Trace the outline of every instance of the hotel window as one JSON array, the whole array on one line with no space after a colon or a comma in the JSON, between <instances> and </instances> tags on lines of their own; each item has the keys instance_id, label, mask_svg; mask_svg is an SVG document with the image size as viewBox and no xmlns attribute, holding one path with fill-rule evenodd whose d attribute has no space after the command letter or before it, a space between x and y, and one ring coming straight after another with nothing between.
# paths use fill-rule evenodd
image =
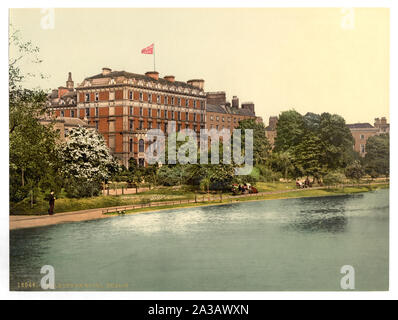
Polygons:
<instances>
[{"instance_id":1,"label":"hotel window","mask_svg":"<svg viewBox=\"0 0 398 320\"><path fill-rule=\"evenodd\" d=\"M148 94L148 102L151 103L152 103L152 94Z\"/></svg>"},{"instance_id":2,"label":"hotel window","mask_svg":"<svg viewBox=\"0 0 398 320\"><path fill-rule=\"evenodd\" d=\"M216 116L216 120L219 121L219 116Z\"/></svg>"},{"instance_id":3,"label":"hotel window","mask_svg":"<svg viewBox=\"0 0 398 320\"><path fill-rule=\"evenodd\" d=\"M219 128L218 124L217 126L216 124L216 130L220 129Z\"/></svg>"},{"instance_id":4,"label":"hotel window","mask_svg":"<svg viewBox=\"0 0 398 320\"><path fill-rule=\"evenodd\" d=\"M97 91L95 94L95 101L99 101L99 94Z\"/></svg>"},{"instance_id":5,"label":"hotel window","mask_svg":"<svg viewBox=\"0 0 398 320\"><path fill-rule=\"evenodd\" d=\"M181 98L178 98L177 100L178 106L181 106Z\"/></svg>"},{"instance_id":6,"label":"hotel window","mask_svg":"<svg viewBox=\"0 0 398 320\"><path fill-rule=\"evenodd\" d=\"M139 94L139 100L142 101L143 101L143 94L141 91Z\"/></svg>"},{"instance_id":7,"label":"hotel window","mask_svg":"<svg viewBox=\"0 0 398 320\"><path fill-rule=\"evenodd\" d=\"M133 120L129 120L129 130L132 131L133 129Z\"/></svg>"},{"instance_id":8,"label":"hotel window","mask_svg":"<svg viewBox=\"0 0 398 320\"><path fill-rule=\"evenodd\" d=\"M193 103L193 107L196 108L196 100L194 100Z\"/></svg>"},{"instance_id":9,"label":"hotel window","mask_svg":"<svg viewBox=\"0 0 398 320\"><path fill-rule=\"evenodd\" d=\"M87 108L86 107L85 112L86 117L89 117L90 115L90 110L91 109Z\"/></svg>"},{"instance_id":10,"label":"hotel window","mask_svg":"<svg viewBox=\"0 0 398 320\"><path fill-rule=\"evenodd\" d=\"M188 121L189 121L189 114L187 111L185 114L185 120Z\"/></svg>"},{"instance_id":11,"label":"hotel window","mask_svg":"<svg viewBox=\"0 0 398 320\"><path fill-rule=\"evenodd\" d=\"M164 99L164 104L167 105L168 103L168 96L165 96Z\"/></svg>"},{"instance_id":12,"label":"hotel window","mask_svg":"<svg viewBox=\"0 0 398 320\"><path fill-rule=\"evenodd\" d=\"M365 146L366 145L362 144L361 143L360 148L361 153L365 153Z\"/></svg>"},{"instance_id":13,"label":"hotel window","mask_svg":"<svg viewBox=\"0 0 398 320\"><path fill-rule=\"evenodd\" d=\"M143 109L144 108L140 107L139 115L142 116L143 116Z\"/></svg>"},{"instance_id":14,"label":"hotel window","mask_svg":"<svg viewBox=\"0 0 398 320\"><path fill-rule=\"evenodd\" d=\"M171 97L171 105L174 105L175 103L175 98L173 97Z\"/></svg>"},{"instance_id":15,"label":"hotel window","mask_svg":"<svg viewBox=\"0 0 398 320\"><path fill-rule=\"evenodd\" d=\"M161 100L161 96L159 95L157 95L157 104L160 104Z\"/></svg>"},{"instance_id":16,"label":"hotel window","mask_svg":"<svg viewBox=\"0 0 398 320\"><path fill-rule=\"evenodd\" d=\"M233 118L233 122L236 123L236 118Z\"/></svg>"},{"instance_id":17,"label":"hotel window","mask_svg":"<svg viewBox=\"0 0 398 320\"><path fill-rule=\"evenodd\" d=\"M157 111L157 117L160 118L161 116L161 111L159 108Z\"/></svg>"},{"instance_id":18,"label":"hotel window","mask_svg":"<svg viewBox=\"0 0 398 320\"><path fill-rule=\"evenodd\" d=\"M193 121L196 122L196 117L197 119L196 114L197 113L194 113L193 116Z\"/></svg>"},{"instance_id":19,"label":"hotel window","mask_svg":"<svg viewBox=\"0 0 398 320\"><path fill-rule=\"evenodd\" d=\"M165 123L164 126L164 132L167 133L168 127L168 123Z\"/></svg>"},{"instance_id":20,"label":"hotel window","mask_svg":"<svg viewBox=\"0 0 398 320\"><path fill-rule=\"evenodd\" d=\"M95 116L99 117L98 116L99 114L99 109L97 106L95 109Z\"/></svg>"},{"instance_id":21,"label":"hotel window","mask_svg":"<svg viewBox=\"0 0 398 320\"><path fill-rule=\"evenodd\" d=\"M211 120L215 119L214 118L211 114L210 119Z\"/></svg>"},{"instance_id":22,"label":"hotel window","mask_svg":"<svg viewBox=\"0 0 398 320\"><path fill-rule=\"evenodd\" d=\"M89 102L90 100L90 95L91 94L87 93L85 95L85 102Z\"/></svg>"},{"instance_id":23,"label":"hotel window","mask_svg":"<svg viewBox=\"0 0 398 320\"><path fill-rule=\"evenodd\" d=\"M174 120L175 118L175 113L173 112L171 112L171 119Z\"/></svg>"},{"instance_id":24,"label":"hotel window","mask_svg":"<svg viewBox=\"0 0 398 320\"><path fill-rule=\"evenodd\" d=\"M204 109L204 101L201 101L201 108Z\"/></svg>"},{"instance_id":25,"label":"hotel window","mask_svg":"<svg viewBox=\"0 0 398 320\"><path fill-rule=\"evenodd\" d=\"M73 110L71 110L71 117L75 117L75 111Z\"/></svg>"},{"instance_id":26,"label":"hotel window","mask_svg":"<svg viewBox=\"0 0 398 320\"><path fill-rule=\"evenodd\" d=\"M144 141L145 140L141 139L139 141L139 152L143 152L146 150L144 150L145 148Z\"/></svg>"},{"instance_id":27,"label":"hotel window","mask_svg":"<svg viewBox=\"0 0 398 320\"><path fill-rule=\"evenodd\" d=\"M145 159L143 158L139 158L139 165L140 167L144 167L145 163Z\"/></svg>"},{"instance_id":28,"label":"hotel window","mask_svg":"<svg viewBox=\"0 0 398 320\"><path fill-rule=\"evenodd\" d=\"M204 114L201 114L200 118L201 120L199 121L204 122Z\"/></svg>"},{"instance_id":29,"label":"hotel window","mask_svg":"<svg viewBox=\"0 0 398 320\"><path fill-rule=\"evenodd\" d=\"M222 122L225 122L225 117L222 117Z\"/></svg>"},{"instance_id":30,"label":"hotel window","mask_svg":"<svg viewBox=\"0 0 398 320\"><path fill-rule=\"evenodd\" d=\"M157 125L157 129L159 129L160 131L161 127L161 122L158 122Z\"/></svg>"},{"instance_id":31,"label":"hotel window","mask_svg":"<svg viewBox=\"0 0 398 320\"><path fill-rule=\"evenodd\" d=\"M148 116L151 117L152 117L152 110L150 107L148 110Z\"/></svg>"},{"instance_id":32,"label":"hotel window","mask_svg":"<svg viewBox=\"0 0 398 320\"><path fill-rule=\"evenodd\" d=\"M60 112L60 117L64 117L64 111L62 109Z\"/></svg>"},{"instance_id":33,"label":"hotel window","mask_svg":"<svg viewBox=\"0 0 398 320\"><path fill-rule=\"evenodd\" d=\"M360 136L361 141L362 140L364 139L364 135L362 133Z\"/></svg>"},{"instance_id":34,"label":"hotel window","mask_svg":"<svg viewBox=\"0 0 398 320\"><path fill-rule=\"evenodd\" d=\"M189 105L189 99L185 99L185 106L188 107Z\"/></svg>"},{"instance_id":35,"label":"hotel window","mask_svg":"<svg viewBox=\"0 0 398 320\"><path fill-rule=\"evenodd\" d=\"M129 91L129 99L132 100L133 100L133 91Z\"/></svg>"},{"instance_id":36,"label":"hotel window","mask_svg":"<svg viewBox=\"0 0 398 320\"><path fill-rule=\"evenodd\" d=\"M133 115L133 106L131 106L130 105L129 110L130 115Z\"/></svg>"},{"instance_id":37,"label":"hotel window","mask_svg":"<svg viewBox=\"0 0 398 320\"><path fill-rule=\"evenodd\" d=\"M152 129L152 122L148 122L148 129Z\"/></svg>"},{"instance_id":38,"label":"hotel window","mask_svg":"<svg viewBox=\"0 0 398 320\"><path fill-rule=\"evenodd\" d=\"M177 114L178 116L177 118L180 122L181 118L181 113L179 110Z\"/></svg>"},{"instance_id":39,"label":"hotel window","mask_svg":"<svg viewBox=\"0 0 398 320\"><path fill-rule=\"evenodd\" d=\"M139 130L142 130L143 128L143 121L141 121L143 120L139 121Z\"/></svg>"},{"instance_id":40,"label":"hotel window","mask_svg":"<svg viewBox=\"0 0 398 320\"><path fill-rule=\"evenodd\" d=\"M177 127L177 131L181 131L181 124L178 124Z\"/></svg>"},{"instance_id":41,"label":"hotel window","mask_svg":"<svg viewBox=\"0 0 398 320\"><path fill-rule=\"evenodd\" d=\"M95 121L95 126L97 131L99 127L99 121Z\"/></svg>"},{"instance_id":42,"label":"hotel window","mask_svg":"<svg viewBox=\"0 0 398 320\"><path fill-rule=\"evenodd\" d=\"M133 152L133 139L130 139L129 142L129 151L132 152Z\"/></svg>"},{"instance_id":43,"label":"hotel window","mask_svg":"<svg viewBox=\"0 0 398 320\"><path fill-rule=\"evenodd\" d=\"M64 136L67 137L69 135L69 131L70 130L66 129L64 131Z\"/></svg>"}]
</instances>

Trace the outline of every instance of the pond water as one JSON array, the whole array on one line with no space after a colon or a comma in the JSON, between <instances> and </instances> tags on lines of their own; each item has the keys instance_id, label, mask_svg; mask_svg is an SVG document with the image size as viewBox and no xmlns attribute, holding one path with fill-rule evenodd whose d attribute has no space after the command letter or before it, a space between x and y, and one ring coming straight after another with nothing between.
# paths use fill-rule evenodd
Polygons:
<instances>
[{"instance_id":1,"label":"pond water","mask_svg":"<svg viewBox=\"0 0 398 320\"><path fill-rule=\"evenodd\" d=\"M355 290L388 290L389 240L389 188L366 193L328 197L260 201L214 206L180 209L130 215L92 221L63 224L38 228L14 230L10 232L10 290L40 290L40 270L43 265L54 266L56 290L98 290L165 291L185 290L189 291L224 290L238 291L323 290L340 290L341 266L350 265L355 268Z\"/></svg>"}]
</instances>

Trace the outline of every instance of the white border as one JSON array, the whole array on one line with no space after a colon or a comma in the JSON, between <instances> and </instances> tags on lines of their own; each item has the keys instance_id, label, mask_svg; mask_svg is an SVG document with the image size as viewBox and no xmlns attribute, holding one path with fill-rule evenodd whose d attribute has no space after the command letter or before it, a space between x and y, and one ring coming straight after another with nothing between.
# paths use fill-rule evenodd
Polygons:
<instances>
[{"instance_id":1,"label":"white border","mask_svg":"<svg viewBox=\"0 0 398 320\"><path fill-rule=\"evenodd\" d=\"M135 299L139 300L156 299L164 299L179 300L190 299L194 300L205 299L301 299L398 299L398 280L396 272L398 265L397 235L393 230L398 230L396 217L397 201L392 196L390 202L390 254L390 292L384 292L229 292L33 292L9 292L9 274L8 270L9 254L8 182L8 158L5 154L8 149L8 118L3 111L3 117L0 117L1 127L0 147L4 155L1 160L1 176L0 193L3 210L0 215L0 299ZM397 42L398 37L397 32L398 17L396 1L373 1L368 0L334 1L271 1L235 0L225 1L215 0L189 1L174 0L167 2L167 7L383 7L390 8L390 68L391 72L390 93L390 123L394 123L397 118L396 112L392 106L397 106L397 90L398 86L396 57L398 57ZM1 2L1 21L2 27L0 31L3 46L1 64L1 98L3 110L7 108L8 90L7 79L8 71L8 58L6 48L8 44L8 8L15 8L32 7L43 8L54 7L54 1L23 1L16 0ZM77 7L87 8L110 7L165 7L165 1L140 0L136 1L113 1L61 0L56 3L59 8ZM391 182L390 195L396 195L396 163L397 155L395 147L397 135L393 127L391 131L391 158Z\"/></svg>"}]
</instances>

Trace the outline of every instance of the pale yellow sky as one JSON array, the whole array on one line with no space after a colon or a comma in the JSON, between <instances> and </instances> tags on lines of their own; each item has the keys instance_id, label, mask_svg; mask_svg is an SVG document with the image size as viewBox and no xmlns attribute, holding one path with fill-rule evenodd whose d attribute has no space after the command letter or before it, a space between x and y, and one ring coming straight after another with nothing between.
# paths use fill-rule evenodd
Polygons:
<instances>
[{"instance_id":1,"label":"pale yellow sky","mask_svg":"<svg viewBox=\"0 0 398 320\"><path fill-rule=\"evenodd\" d=\"M42 62L39 70L48 75L49 79L31 81L28 86L39 86L45 89L65 85L67 74L71 70L75 84L81 82L86 77L99 73L103 66L142 74L153 69L153 57L139 53L141 49L155 42L156 68L160 75L173 74L177 80L185 81L195 78L204 78L206 91L226 91L229 99L236 94L241 102L254 101L257 114L268 123L268 117L292 108L302 113L311 112L327 112L341 114L349 122L373 122L375 117L389 116L389 10L380 8L358 9L343 12L341 8L297 9L223 9L55 9L54 29L42 29L41 22L46 13L41 13L40 9L11 9L10 21L14 27L20 29L24 38L32 41L40 47ZM26 63L25 70L35 72L38 68Z\"/></svg>"}]
</instances>

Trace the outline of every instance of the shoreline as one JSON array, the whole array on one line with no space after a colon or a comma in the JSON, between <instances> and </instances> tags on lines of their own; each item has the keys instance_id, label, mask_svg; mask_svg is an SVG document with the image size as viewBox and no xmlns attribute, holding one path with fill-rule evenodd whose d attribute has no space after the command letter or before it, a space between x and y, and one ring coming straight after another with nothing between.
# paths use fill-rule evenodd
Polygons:
<instances>
[{"instance_id":1,"label":"shoreline","mask_svg":"<svg viewBox=\"0 0 398 320\"><path fill-rule=\"evenodd\" d=\"M140 213L197 207L222 205L235 203L272 200L295 199L302 198L333 196L339 196L349 194L368 192L381 188L389 188L389 183L376 184L372 184L353 186L344 186L332 189L324 187L309 189L301 189L286 191L278 191L270 193L262 193L250 195L226 197L222 200L198 202L192 202L167 205L156 205L131 209L126 209L124 214L117 213L117 207L88 209L78 211L58 213L52 216L46 215L10 215L9 224L9 230L15 230L29 228L41 227L66 223L95 220L120 216ZM116 209L107 213L102 211ZM123 206L118 208L122 209Z\"/></svg>"}]
</instances>

